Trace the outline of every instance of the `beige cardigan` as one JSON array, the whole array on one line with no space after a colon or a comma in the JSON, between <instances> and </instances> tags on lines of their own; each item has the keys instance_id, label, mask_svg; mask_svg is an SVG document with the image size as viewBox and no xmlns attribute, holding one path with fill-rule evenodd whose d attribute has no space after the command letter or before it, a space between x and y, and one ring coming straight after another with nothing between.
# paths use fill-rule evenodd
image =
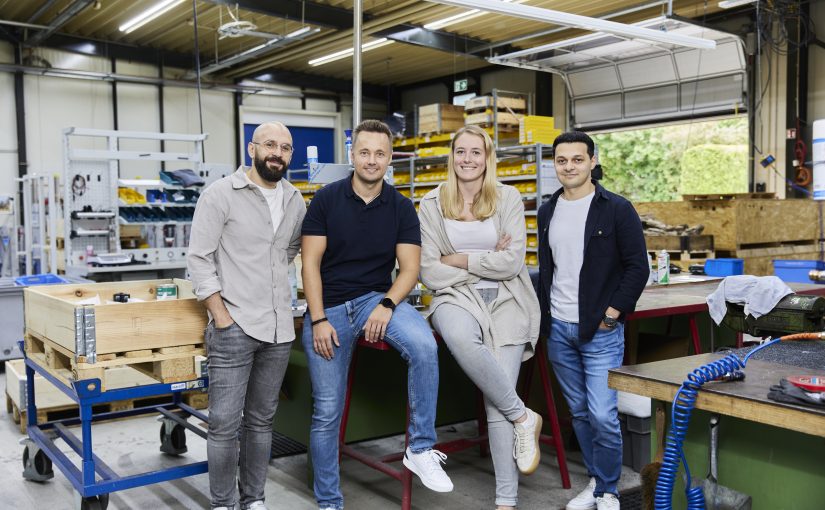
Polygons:
<instances>
[{"instance_id":1,"label":"beige cardigan","mask_svg":"<svg viewBox=\"0 0 825 510\"><path fill-rule=\"evenodd\" d=\"M441 263L440 256L455 253L446 233L439 198L440 186L426 194L420 203L419 212L422 233L421 282L434 293L429 315L442 304L447 303L462 307L473 315L480 324L484 343L494 349L504 345L527 344L523 360L531 358L539 334L540 316L539 304L525 264L526 240L526 230L523 205L520 192L511 186L497 183L499 201L493 218L497 235L510 234L511 240L507 250L469 255L468 269L461 269ZM486 306L473 285L482 278L500 281L497 300L492 304L492 311Z\"/></svg>"}]
</instances>

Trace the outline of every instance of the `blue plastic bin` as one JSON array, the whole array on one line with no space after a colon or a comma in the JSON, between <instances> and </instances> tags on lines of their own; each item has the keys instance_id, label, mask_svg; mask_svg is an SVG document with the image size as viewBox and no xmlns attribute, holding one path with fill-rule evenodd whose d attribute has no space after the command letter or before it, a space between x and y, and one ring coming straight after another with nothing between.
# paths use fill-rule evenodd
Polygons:
<instances>
[{"instance_id":1,"label":"blue plastic bin","mask_svg":"<svg viewBox=\"0 0 825 510\"><path fill-rule=\"evenodd\" d=\"M825 270L825 262L816 260L780 260L778 259L773 261L774 267L774 274L785 282L812 283L808 276L809 270Z\"/></svg>"},{"instance_id":2,"label":"blue plastic bin","mask_svg":"<svg viewBox=\"0 0 825 510\"><path fill-rule=\"evenodd\" d=\"M70 283L65 279L55 274L48 273L44 274L40 274L23 276L15 279L15 284L19 286L48 285L46 284L61 284Z\"/></svg>"},{"instance_id":3,"label":"blue plastic bin","mask_svg":"<svg viewBox=\"0 0 825 510\"><path fill-rule=\"evenodd\" d=\"M715 259L708 259L705 263L705 274L709 276L725 276L740 275L744 273L744 260L737 258L719 258Z\"/></svg>"}]
</instances>

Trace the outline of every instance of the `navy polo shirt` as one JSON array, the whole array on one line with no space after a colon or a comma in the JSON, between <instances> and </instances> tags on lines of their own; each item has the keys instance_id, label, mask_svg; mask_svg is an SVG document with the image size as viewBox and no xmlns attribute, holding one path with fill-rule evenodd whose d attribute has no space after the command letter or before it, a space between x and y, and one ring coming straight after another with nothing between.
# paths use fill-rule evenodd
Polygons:
<instances>
[{"instance_id":1,"label":"navy polo shirt","mask_svg":"<svg viewBox=\"0 0 825 510\"><path fill-rule=\"evenodd\" d=\"M412 202L401 194L390 184L383 182L380 196L367 204L352 190L351 176L326 186L316 193L307 211L302 228L302 235L326 236L327 244L321 263L324 308L333 307L373 291L386 292L392 286L391 273L395 266L397 244L408 244L421 245L420 223Z\"/></svg>"}]
</instances>

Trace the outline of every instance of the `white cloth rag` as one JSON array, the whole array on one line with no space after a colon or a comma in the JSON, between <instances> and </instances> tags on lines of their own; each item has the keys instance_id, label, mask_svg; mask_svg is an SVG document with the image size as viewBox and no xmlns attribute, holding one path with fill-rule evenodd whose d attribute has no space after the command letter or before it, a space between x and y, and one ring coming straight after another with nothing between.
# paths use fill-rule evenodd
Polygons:
<instances>
[{"instance_id":1,"label":"white cloth rag","mask_svg":"<svg viewBox=\"0 0 825 510\"><path fill-rule=\"evenodd\" d=\"M773 276L758 277L747 275L738 275L724 278L715 291L707 297L710 316L718 326L727 312L726 301L744 305L744 314L757 318L771 311L784 296L794 293L780 278Z\"/></svg>"}]
</instances>

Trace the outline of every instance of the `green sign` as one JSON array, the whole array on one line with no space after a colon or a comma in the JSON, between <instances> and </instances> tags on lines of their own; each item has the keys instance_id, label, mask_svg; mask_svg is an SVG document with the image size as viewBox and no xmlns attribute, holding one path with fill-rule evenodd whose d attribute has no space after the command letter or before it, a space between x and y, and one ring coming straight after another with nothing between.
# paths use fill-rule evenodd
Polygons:
<instances>
[{"instance_id":1,"label":"green sign","mask_svg":"<svg viewBox=\"0 0 825 510\"><path fill-rule=\"evenodd\" d=\"M462 92L467 91L468 87L468 79L460 79L462 80L458 80L454 81L454 92Z\"/></svg>"}]
</instances>

